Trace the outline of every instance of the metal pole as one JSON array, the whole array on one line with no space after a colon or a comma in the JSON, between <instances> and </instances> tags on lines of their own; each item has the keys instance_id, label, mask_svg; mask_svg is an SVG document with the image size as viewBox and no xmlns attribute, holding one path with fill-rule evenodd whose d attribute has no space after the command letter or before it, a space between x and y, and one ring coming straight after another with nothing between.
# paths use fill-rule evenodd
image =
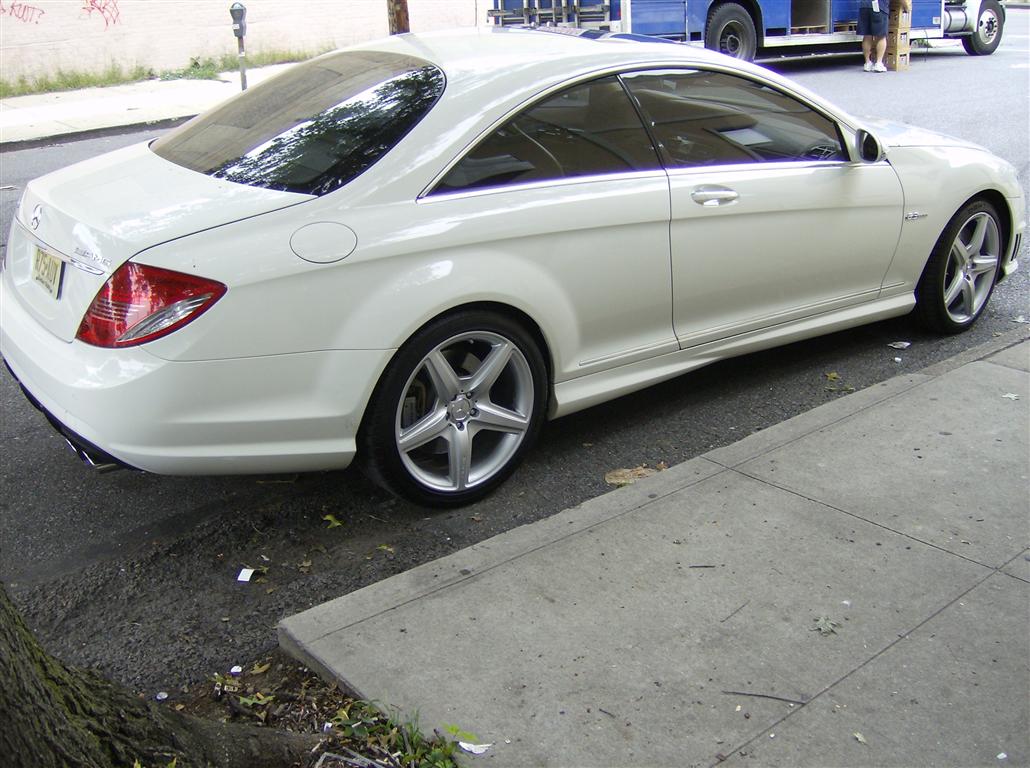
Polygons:
<instances>
[{"instance_id":1,"label":"metal pole","mask_svg":"<svg viewBox=\"0 0 1030 768\"><path fill-rule=\"evenodd\" d=\"M247 88L247 78L245 54L245 45L244 38L240 37L238 40L238 58L240 74L241 87L241 91L245 91Z\"/></svg>"}]
</instances>

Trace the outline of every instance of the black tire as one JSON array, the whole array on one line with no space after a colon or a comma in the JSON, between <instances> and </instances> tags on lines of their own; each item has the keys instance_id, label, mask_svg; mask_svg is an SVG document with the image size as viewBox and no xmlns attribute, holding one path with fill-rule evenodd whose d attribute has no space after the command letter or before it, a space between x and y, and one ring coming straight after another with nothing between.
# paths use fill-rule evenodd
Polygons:
<instances>
[{"instance_id":1,"label":"black tire","mask_svg":"<svg viewBox=\"0 0 1030 768\"><path fill-rule=\"evenodd\" d=\"M373 480L398 496L425 506L446 507L464 505L485 497L513 472L538 435L544 416L547 394L547 369L536 341L519 323L501 314L479 310L463 310L430 322L399 349L377 386L362 424L360 439L363 467Z\"/></svg>"},{"instance_id":2,"label":"black tire","mask_svg":"<svg viewBox=\"0 0 1030 768\"><path fill-rule=\"evenodd\" d=\"M753 61L757 52L757 34L754 22L747 10L737 3L727 2L715 8L708 21L705 40L705 47L742 60Z\"/></svg>"},{"instance_id":3,"label":"black tire","mask_svg":"<svg viewBox=\"0 0 1030 768\"><path fill-rule=\"evenodd\" d=\"M976 25L971 35L962 38L963 47L969 55L990 55L999 47L1001 41L1005 18L1005 13L1000 4L997 0L983 0Z\"/></svg>"},{"instance_id":4,"label":"black tire","mask_svg":"<svg viewBox=\"0 0 1030 768\"><path fill-rule=\"evenodd\" d=\"M967 205L952 218L938 239L916 288L916 314L922 324L933 331L949 334L959 333L971 327L987 306L997 280L1005 248L1005 237L1000 218L995 208L986 201L978 200Z\"/></svg>"}]
</instances>

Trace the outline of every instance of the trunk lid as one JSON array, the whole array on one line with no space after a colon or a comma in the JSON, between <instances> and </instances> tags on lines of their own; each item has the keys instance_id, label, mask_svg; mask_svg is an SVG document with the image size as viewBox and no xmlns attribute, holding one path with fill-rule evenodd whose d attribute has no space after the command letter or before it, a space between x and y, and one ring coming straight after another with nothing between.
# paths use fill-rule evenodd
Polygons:
<instances>
[{"instance_id":1,"label":"trunk lid","mask_svg":"<svg viewBox=\"0 0 1030 768\"><path fill-rule=\"evenodd\" d=\"M27 187L12 224L3 277L8 289L45 328L68 343L74 338L85 311L104 282L123 263L147 248L207 229L265 213L312 199L309 195L251 187L222 180L182 168L155 155L146 144L139 144L65 168L32 181Z\"/></svg>"}]
</instances>

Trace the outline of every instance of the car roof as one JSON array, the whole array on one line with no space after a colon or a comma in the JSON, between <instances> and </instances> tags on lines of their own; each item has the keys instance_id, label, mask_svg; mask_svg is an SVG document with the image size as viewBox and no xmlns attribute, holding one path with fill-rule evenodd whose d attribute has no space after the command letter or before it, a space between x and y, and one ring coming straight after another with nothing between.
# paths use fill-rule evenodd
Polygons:
<instances>
[{"instance_id":1,"label":"car roof","mask_svg":"<svg viewBox=\"0 0 1030 768\"><path fill-rule=\"evenodd\" d=\"M556 30L491 26L444 31L398 35L354 46L354 49L394 51L430 61L444 71L449 85L456 88L474 87L488 80L491 87L507 92L521 90L529 83L538 87L565 81L578 74L607 68L667 62L684 65L730 61L726 57L702 48L660 40L644 42L637 38L609 35L598 38L560 32Z\"/></svg>"}]
</instances>

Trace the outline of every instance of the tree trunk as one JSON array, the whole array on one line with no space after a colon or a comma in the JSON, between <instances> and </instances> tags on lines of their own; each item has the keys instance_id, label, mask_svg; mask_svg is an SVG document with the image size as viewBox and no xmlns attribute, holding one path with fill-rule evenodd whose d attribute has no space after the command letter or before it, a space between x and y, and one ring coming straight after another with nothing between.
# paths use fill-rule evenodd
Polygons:
<instances>
[{"instance_id":1,"label":"tree trunk","mask_svg":"<svg viewBox=\"0 0 1030 768\"><path fill-rule=\"evenodd\" d=\"M174 758L179 766L214 766L230 768L237 766L280 768L302 763L306 753L319 742L317 737L240 725L219 723L188 717L139 698L126 689L85 670L68 667L50 655L39 645L10 601L4 586L0 583L0 752L7 767L43 768L133 766L136 761L145 768L165 768Z\"/></svg>"},{"instance_id":2,"label":"tree trunk","mask_svg":"<svg viewBox=\"0 0 1030 768\"><path fill-rule=\"evenodd\" d=\"M396 34L405 33L410 31L410 26L407 0L387 0L388 9L389 27L390 34Z\"/></svg>"}]
</instances>

